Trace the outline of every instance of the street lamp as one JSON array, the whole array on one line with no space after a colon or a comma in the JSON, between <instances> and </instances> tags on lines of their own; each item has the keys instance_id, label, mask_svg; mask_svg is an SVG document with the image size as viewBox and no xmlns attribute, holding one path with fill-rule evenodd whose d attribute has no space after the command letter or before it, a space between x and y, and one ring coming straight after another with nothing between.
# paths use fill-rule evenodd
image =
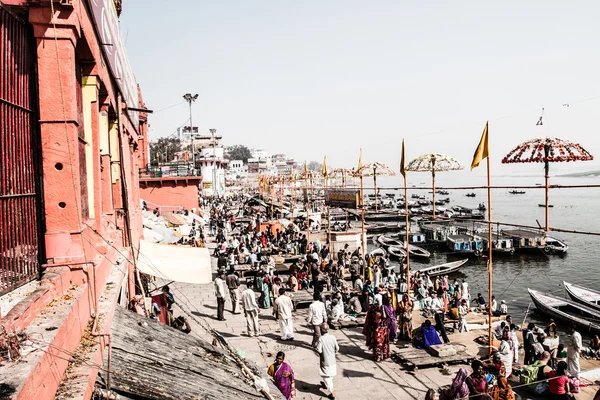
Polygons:
<instances>
[{"instance_id":1,"label":"street lamp","mask_svg":"<svg viewBox=\"0 0 600 400\"><path fill-rule=\"evenodd\" d=\"M216 147L215 137L216 129L213 128L209 129L212 137L213 157L213 174L212 178L213 184L213 195L217 195L217 191L216 184L217 184L216 179L217 174L216 153L215 147Z\"/></svg>"},{"instance_id":2,"label":"street lamp","mask_svg":"<svg viewBox=\"0 0 600 400\"><path fill-rule=\"evenodd\" d=\"M198 94L191 95L189 92L182 97L189 103L189 108L190 132L191 136L192 154L193 166L193 170L195 170L196 163L195 162L195 156L194 135L193 129L192 114L192 103L198 98Z\"/></svg>"}]
</instances>

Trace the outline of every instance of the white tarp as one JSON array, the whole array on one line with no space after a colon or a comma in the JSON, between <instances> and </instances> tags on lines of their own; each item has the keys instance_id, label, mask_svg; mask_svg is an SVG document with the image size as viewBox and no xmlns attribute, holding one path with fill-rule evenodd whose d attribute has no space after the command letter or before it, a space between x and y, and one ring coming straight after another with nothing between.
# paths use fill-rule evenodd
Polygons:
<instances>
[{"instance_id":1,"label":"white tarp","mask_svg":"<svg viewBox=\"0 0 600 400\"><path fill-rule=\"evenodd\" d=\"M199 284L209 283L212 281L211 262L210 254L208 249L195 247L166 245L140 240L139 256L137 265L141 272L168 280L172 281Z\"/></svg>"}]
</instances>

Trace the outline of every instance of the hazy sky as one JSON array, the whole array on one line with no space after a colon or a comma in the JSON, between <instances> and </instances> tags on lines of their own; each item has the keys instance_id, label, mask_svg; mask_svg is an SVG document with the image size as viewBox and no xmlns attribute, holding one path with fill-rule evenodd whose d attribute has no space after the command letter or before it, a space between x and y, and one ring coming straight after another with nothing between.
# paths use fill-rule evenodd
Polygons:
<instances>
[{"instance_id":1,"label":"hazy sky","mask_svg":"<svg viewBox=\"0 0 600 400\"><path fill-rule=\"evenodd\" d=\"M223 135L225 144L240 144L286 154L298 160L321 160L327 155L329 166L355 166L361 146L365 162L379 160L397 169L402 138L406 139L407 159L429 152L448 153L468 166L486 120L490 120L490 145L496 172L533 169L522 166L499 166L500 159L519 142L538 136L559 136L578 142L600 159L599 115L600 105L600 54L598 50L600 2L594 1L393 1L261 1L142 0L125 2L121 22L131 64L148 107L156 111L183 102L182 95L188 92L200 94L193 108L194 123L203 133L214 127ZM150 138L170 135L189 118L186 102L150 116ZM600 162L596 161L555 167L554 173L598 168ZM534 126L545 106L544 126Z\"/></svg>"}]
</instances>

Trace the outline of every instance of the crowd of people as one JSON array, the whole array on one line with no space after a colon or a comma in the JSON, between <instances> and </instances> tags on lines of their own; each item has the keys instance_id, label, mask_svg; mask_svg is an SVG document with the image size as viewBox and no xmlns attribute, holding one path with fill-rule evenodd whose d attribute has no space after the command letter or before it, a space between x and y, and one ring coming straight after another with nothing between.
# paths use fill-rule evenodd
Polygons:
<instances>
[{"instance_id":1,"label":"crowd of people","mask_svg":"<svg viewBox=\"0 0 600 400\"><path fill-rule=\"evenodd\" d=\"M568 345L549 346L547 339L557 337L556 327L552 321L544 330L531 324L522 332L513 322L505 301L498 303L495 298L488 305L480 292L472 298L469 285L465 280L451 280L446 276L431 277L414 273L408 282L403 278L405 270L394 271L385 255L369 254L363 257L360 247L350 252L347 246L333 255L328 246L302 232L292 223L286 226L269 222L263 214L254 208L246 209L247 222L240 224L230 209L231 204L217 202L210 206L210 235L217 244L214 255L218 258L218 277L214 280L218 319L223 320L227 291L232 304L232 313L238 313L238 301L246 317L248 336L259 336L261 332L258 314L266 309L279 323L281 340L294 340L294 296L299 290L312 288L313 298L306 320L313 333L311 345L320 356L321 385L334 396L333 378L336 374L335 355L339 350L335 337L329 333L329 324L341 321L353 321L364 315L363 334L376 362L390 358L390 344L397 340L415 342L418 347L427 348L435 344L448 343L449 338L444 325L448 313L458 320L456 327L459 332L468 331L467 315L474 310L506 317L494 328L493 336L495 351L492 358L486 361L474 360L470 375L464 367L458 371L450 386L440 391L430 391L427 398L453 399L474 398L501 400L511 400L516 398L507 379L516 374L537 393L546 393L549 398L568 399L576 392L579 375L579 356L600 357L600 340L594 336L588 348L583 348L580 335L572 328ZM285 354L280 351L268 371L286 399L295 397L295 379L292 367L285 362ZM412 322L415 305L408 294L410 289L426 319L414 337ZM288 258L291 262L289 269L277 271L276 257ZM238 270L246 270L246 288L240 296L237 289L242 285ZM525 355L523 363L519 362L520 335Z\"/></svg>"}]
</instances>

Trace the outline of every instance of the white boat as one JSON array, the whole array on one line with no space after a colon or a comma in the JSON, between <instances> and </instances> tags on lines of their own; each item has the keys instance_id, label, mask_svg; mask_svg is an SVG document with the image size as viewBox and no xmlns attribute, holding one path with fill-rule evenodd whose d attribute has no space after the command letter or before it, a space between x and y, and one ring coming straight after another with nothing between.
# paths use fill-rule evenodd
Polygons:
<instances>
[{"instance_id":1,"label":"white boat","mask_svg":"<svg viewBox=\"0 0 600 400\"><path fill-rule=\"evenodd\" d=\"M403 246L403 242L387 237L384 235L380 235L377 239L377 241L382 247L387 248L391 246L396 246L400 247Z\"/></svg>"},{"instance_id":2,"label":"white boat","mask_svg":"<svg viewBox=\"0 0 600 400\"><path fill-rule=\"evenodd\" d=\"M564 242L558 239L551 237L547 236L546 239L546 245L544 249L546 252L551 253L561 253L563 254L567 252L568 248L567 244Z\"/></svg>"},{"instance_id":3,"label":"white boat","mask_svg":"<svg viewBox=\"0 0 600 400\"><path fill-rule=\"evenodd\" d=\"M385 256L387 253L385 249L381 248L378 248L368 253L373 258L377 256Z\"/></svg>"},{"instance_id":4,"label":"white boat","mask_svg":"<svg viewBox=\"0 0 600 400\"><path fill-rule=\"evenodd\" d=\"M580 303L586 306L600 311L600 292L595 290L590 289L574 284L563 281L563 284L567 293L572 300L576 302Z\"/></svg>"},{"instance_id":5,"label":"white boat","mask_svg":"<svg viewBox=\"0 0 600 400\"><path fill-rule=\"evenodd\" d=\"M404 248L400 246L395 246L393 245L388 247L387 251L389 252L390 256L391 257L401 259L406 257L406 252Z\"/></svg>"},{"instance_id":6,"label":"white boat","mask_svg":"<svg viewBox=\"0 0 600 400\"><path fill-rule=\"evenodd\" d=\"M420 247L416 246L412 244L409 244L409 255L412 257L424 258L428 258L431 257L431 253L428 251ZM402 243L404 250L406 247L406 242Z\"/></svg>"},{"instance_id":7,"label":"white boat","mask_svg":"<svg viewBox=\"0 0 600 400\"><path fill-rule=\"evenodd\" d=\"M429 267L417 271L422 275L426 274L430 276L435 276L446 275L455 272L463 266L468 260L468 258L466 259L460 260Z\"/></svg>"},{"instance_id":8,"label":"white boat","mask_svg":"<svg viewBox=\"0 0 600 400\"><path fill-rule=\"evenodd\" d=\"M570 325L572 324L586 332L596 333L600 333L600 311L596 310L573 301L555 296L551 294L528 289L530 295L534 303L539 311L547 315Z\"/></svg>"}]
</instances>

